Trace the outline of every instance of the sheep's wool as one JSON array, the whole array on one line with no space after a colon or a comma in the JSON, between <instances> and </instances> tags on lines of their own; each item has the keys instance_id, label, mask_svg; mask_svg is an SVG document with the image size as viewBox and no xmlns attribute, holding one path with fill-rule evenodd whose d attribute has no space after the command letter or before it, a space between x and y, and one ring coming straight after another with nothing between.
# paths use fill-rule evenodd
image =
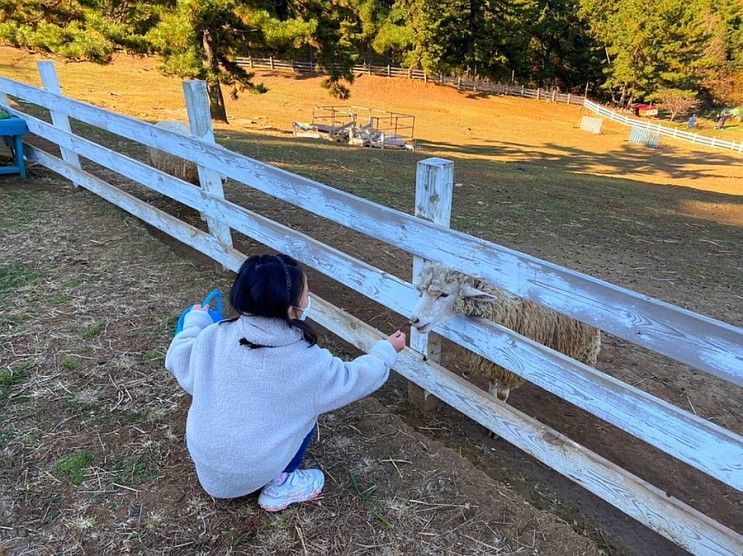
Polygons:
<instances>
[{"instance_id":1,"label":"sheep's wool","mask_svg":"<svg viewBox=\"0 0 743 556\"><path fill-rule=\"evenodd\" d=\"M600 349L601 338L599 330L581 322L526 299L522 299L481 280L458 272L441 265L430 265L423 270L418 287L423 290L431 288L443 291L451 284L463 285L469 285L495 297L484 299L457 295L455 310L457 314L482 318L496 322L520 334L591 366L595 366ZM517 387L523 383L524 379L508 370L477 355L470 354L472 370L496 386L502 399L507 398L509 389Z\"/></svg>"}]
</instances>

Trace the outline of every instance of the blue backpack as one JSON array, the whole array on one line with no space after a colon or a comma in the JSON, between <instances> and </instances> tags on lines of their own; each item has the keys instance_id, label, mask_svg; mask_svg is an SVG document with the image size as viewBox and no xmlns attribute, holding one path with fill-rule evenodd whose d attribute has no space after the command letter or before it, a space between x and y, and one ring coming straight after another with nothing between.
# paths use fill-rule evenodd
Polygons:
<instances>
[{"instance_id":1,"label":"blue backpack","mask_svg":"<svg viewBox=\"0 0 743 556\"><path fill-rule=\"evenodd\" d=\"M215 303L215 308L213 309L209 307L208 313L214 323L223 320L222 309L222 294L218 289L214 289L205 297L201 304L203 306L209 306L214 299ZM175 336L182 331L184 326L185 317L191 310L193 306L191 305L181 313L175 331Z\"/></svg>"}]
</instances>

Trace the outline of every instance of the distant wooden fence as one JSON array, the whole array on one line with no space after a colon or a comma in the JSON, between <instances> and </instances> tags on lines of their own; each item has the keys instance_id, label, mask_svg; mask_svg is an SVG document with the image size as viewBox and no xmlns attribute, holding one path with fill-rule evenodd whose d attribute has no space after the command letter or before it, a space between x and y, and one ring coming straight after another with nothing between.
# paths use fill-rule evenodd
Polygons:
<instances>
[{"instance_id":1,"label":"distant wooden fence","mask_svg":"<svg viewBox=\"0 0 743 556\"><path fill-rule=\"evenodd\" d=\"M419 297L413 285L352 256L229 201L211 177L220 174L414 255L418 268L423 260L442 263L462 272L477 275L502 288L737 385L743 385L743 330L594 278L448 228L453 182L453 164L443 159L426 159L417 164L415 217L227 150L212 141L205 82L185 82L186 105L193 130L202 140L176 134L141 121L61 96L52 63L38 62L45 90L0 77L0 106L25 119L32 132L61 148L62 159L29 144L29 157L235 271L246 257L232 246L231 229L294 258L398 313L410 315ZM489 321L459 318L437 326L434 332L511 370L560 397L736 489L743 490L743 437ZM736 555L743 553L743 536L735 532L547 426L495 398L431 360L420 357L431 349L423 336L400 354L395 370L424 389L641 522L694 553ZM207 187L199 188L71 132L69 117L120 136L195 161ZM107 182L81 165L81 158L102 166L205 214L211 233L196 228ZM313 294L313 319L364 351L386 335ZM52 124L10 106L6 95L50 110Z\"/></svg>"},{"instance_id":2,"label":"distant wooden fence","mask_svg":"<svg viewBox=\"0 0 743 556\"><path fill-rule=\"evenodd\" d=\"M479 78L468 78L447 76L440 72L434 75L419 69L397 67L388 65L384 66L363 64L353 66L353 72L384 77L399 77L424 81L454 87L463 90L493 94L508 95L554 102L582 105L584 97L579 95L560 93L555 89L541 88L533 89L518 85L510 85ZM314 75L324 73L318 66L310 62L283 60L271 57L266 58L252 57L238 57L235 62L240 66L250 69L260 68L278 71L287 71Z\"/></svg>"},{"instance_id":3,"label":"distant wooden fence","mask_svg":"<svg viewBox=\"0 0 743 556\"><path fill-rule=\"evenodd\" d=\"M727 149L739 152L743 152L743 141L727 141L677 129L663 126L656 122L652 122L648 120L640 120L620 114L592 101L585 99L583 105L588 109L594 112L610 119L632 127L643 128L653 131L660 135L669 137L696 144L714 148Z\"/></svg>"}]
</instances>

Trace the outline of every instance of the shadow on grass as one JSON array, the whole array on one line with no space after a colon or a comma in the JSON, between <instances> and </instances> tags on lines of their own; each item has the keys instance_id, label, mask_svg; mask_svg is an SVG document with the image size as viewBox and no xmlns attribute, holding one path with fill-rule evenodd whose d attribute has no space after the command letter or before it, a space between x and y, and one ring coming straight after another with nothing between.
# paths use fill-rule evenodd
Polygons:
<instances>
[{"instance_id":1,"label":"shadow on grass","mask_svg":"<svg viewBox=\"0 0 743 556\"><path fill-rule=\"evenodd\" d=\"M660 171L673 178L686 178L692 181L707 178L715 178L726 177L724 173L714 171L710 166L737 166L743 162L743 156L721 152L698 152L690 157L687 151L671 145L664 145L659 149L653 149L624 142L621 148L602 153L549 142L544 144L537 150L515 142L488 140L488 145L459 145L450 143L429 141L420 141L421 146L425 149L457 155L472 155L487 158L508 156L509 159L527 163L550 164L564 171L586 173L597 173L597 168L601 166L602 172L613 176L633 174L655 174ZM743 183L739 188L743 194Z\"/></svg>"}]
</instances>

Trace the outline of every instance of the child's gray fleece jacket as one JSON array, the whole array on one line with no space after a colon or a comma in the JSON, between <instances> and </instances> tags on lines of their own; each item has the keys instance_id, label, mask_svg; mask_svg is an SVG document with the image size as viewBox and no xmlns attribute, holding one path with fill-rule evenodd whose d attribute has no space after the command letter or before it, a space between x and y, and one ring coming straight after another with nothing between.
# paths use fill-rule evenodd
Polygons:
<instances>
[{"instance_id":1,"label":"child's gray fleece jacket","mask_svg":"<svg viewBox=\"0 0 743 556\"><path fill-rule=\"evenodd\" d=\"M349 362L343 361L317 345L310 347L298 329L290 327L283 320L243 315L235 321L213 324L208 314L201 311L190 311L186 316L183 330L173 339L166 356L165 366L192 397L186 425L187 446L203 488L216 498L232 498L246 495L262 487L282 471L295 455L305 437L315 425L319 415L346 405L371 393L386 381L398 354L387 340L379 341L369 353ZM240 344L241 338L265 347L253 348Z\"/></svg>"}]
</instances>

